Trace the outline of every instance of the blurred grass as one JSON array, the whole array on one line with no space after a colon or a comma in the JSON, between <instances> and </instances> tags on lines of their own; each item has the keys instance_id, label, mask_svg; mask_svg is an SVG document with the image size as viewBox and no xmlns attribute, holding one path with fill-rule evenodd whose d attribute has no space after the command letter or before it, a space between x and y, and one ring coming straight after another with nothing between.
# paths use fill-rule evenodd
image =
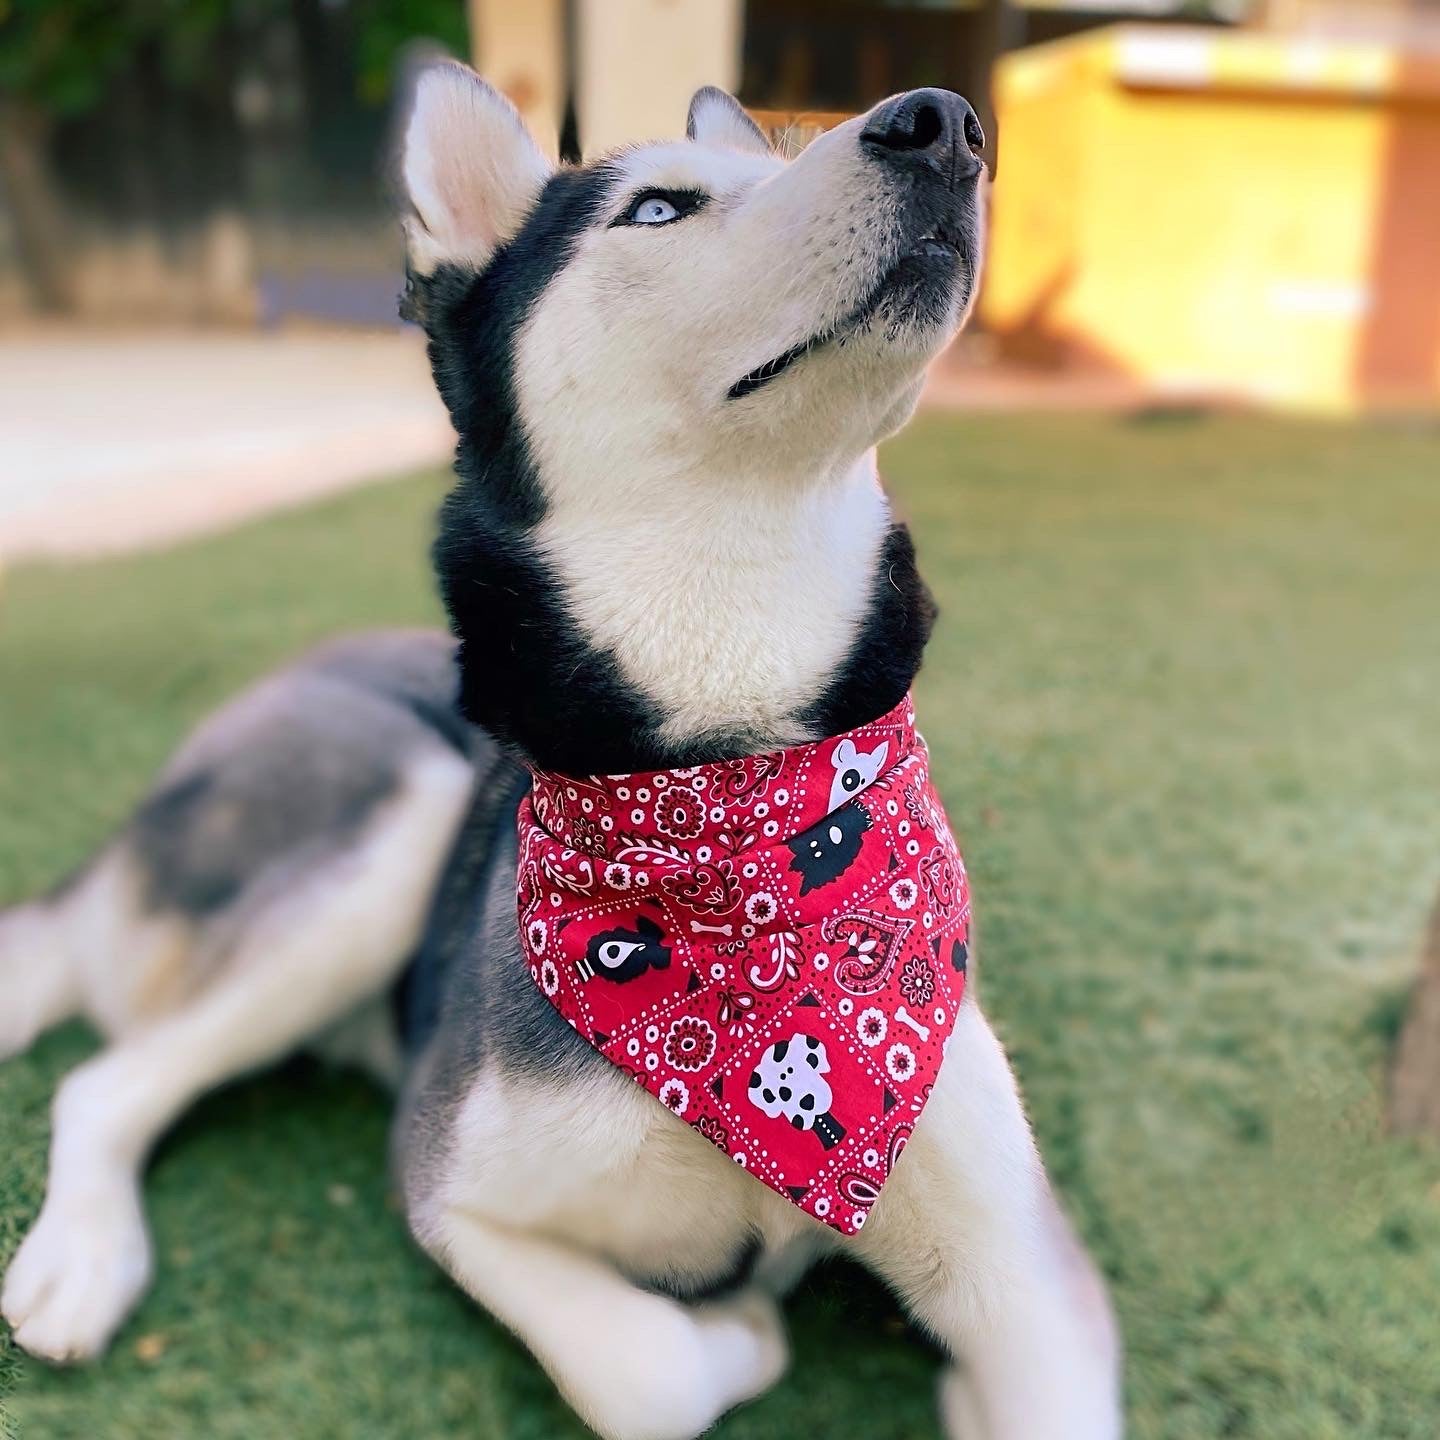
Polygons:
<instances>
[{"instance_id":1,"label":"blurred grass","mask_svg":"<svg viewBox=\"0 0 1440 1440\"><path fill-rule=\"evenodd\" d=\"M926 417L886 451L884 464L944 610L920 688L921 716L977 888L984 997L1015 1057L1052 1171L1113 1283L1127 1339L1132 1433L1148 1440L1435 1440L1440 1412L1440 1153L1381 1136L1382 1069L1440 863L1440 503L1433 431L1219 419ZM299 1062L205 1101L160 1151L148 1184L160 1280L105 1362L79 1374L51 1372L0 1350L0 1385L20 1434L41 1440L248 1440L377 1437L547 1440L581 1434L534 1365L416 1254L385 1197L385 1101L358 1080ZM234 688L313 638L345 627L436 616L423 553L440 479L403 481L154 557L12 573L0 597L0 901L40 888L83 858L191 722ZM726 1440L933 1438L932 1357L876 1287L833 1269L808 1282L791 1307L797 1363L782 1387L717 1428ZM92 1043L71 1026L0 1071L0 1254L8 1255L40 1202L50 1088Z\"/></svg>"}]
</instances>

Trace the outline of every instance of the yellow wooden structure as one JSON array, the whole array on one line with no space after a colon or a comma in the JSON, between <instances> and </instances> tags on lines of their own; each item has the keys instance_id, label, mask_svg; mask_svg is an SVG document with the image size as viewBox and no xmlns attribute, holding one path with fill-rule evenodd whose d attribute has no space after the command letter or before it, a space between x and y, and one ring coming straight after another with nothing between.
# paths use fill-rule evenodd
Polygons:
<instances>
[{"instance_id":1,"label":"yellow wooden structure","mask_svg":"<svg viewBox=\"0 0 1440 1440\"><path fill-rule=\"evenodd\" d=\"M999 64L995 86L1001 145L982 316L1005 350L1028 358L1104 367L1158 388L1321 410L1440 404L1440 58L1409 56L1387 46L1291 38L1262 33L1122 26L1011 54Z\"/></svg>"}]
</instances>

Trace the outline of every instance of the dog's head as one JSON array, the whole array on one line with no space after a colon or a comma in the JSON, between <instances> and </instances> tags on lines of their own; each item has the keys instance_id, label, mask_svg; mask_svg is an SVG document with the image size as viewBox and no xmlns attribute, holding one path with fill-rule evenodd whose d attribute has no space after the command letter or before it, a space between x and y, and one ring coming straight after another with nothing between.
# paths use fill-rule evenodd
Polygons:
<instances>
[{"instance_id":1,"label":"dog's head","mask_svg":"<svg viewBox=\"0 0 1440 1440\"><path fill-rule=\"evenodd\" d=\"M853 727L895 705L916 671L933 612L903 526L892 525L867 452L909 415L927 363L964 319L976 287L980 239L980 130L966 102L941 90L903 94L825 135L787 165L730 96L706 88L692 101L685 140L627 148L583 166L554 168L535 146L512 107L462 65L442 64L420 74L401 144L409 264L408 312L425 326L435 379L460 435L456 485L445 505L433 554L459 648L462 712L543 767L577 774L650 768L759 750Z\"/></svg>"},{"instance_id":2,"label":"dog's head","mask_svg":"<svg viewBox=\"0 0 1440 1440\"><path fill-rule=\"evenodd\" d=\"M541 154L510 104L463 66L444 63L420 74L402 146L412 310L431 334L440 385L463 438L485 446L519 413L544 488L579 474L690 470L702 466L809 476L854 458L903 423L915 401L925 366L961 324L974 296L981 259L981 133L970 106L948 91L926 90L900 95L823 135L787 164L730 96L709 87L694 96L683 141L634 146L579 167L554 168Z\"/></svg>"}]
</instances>

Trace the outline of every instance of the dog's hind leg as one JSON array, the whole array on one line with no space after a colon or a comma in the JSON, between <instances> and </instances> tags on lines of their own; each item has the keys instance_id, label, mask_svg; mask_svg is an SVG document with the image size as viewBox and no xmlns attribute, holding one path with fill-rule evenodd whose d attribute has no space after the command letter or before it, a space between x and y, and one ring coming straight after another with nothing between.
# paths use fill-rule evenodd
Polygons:
<instances>
[{"instance_id":1,"label":"dog's hind leg","mask_svg":"<svg viewBox=\"0 0 1440 1440\"><path fill-rule=\"evenodd\" d=\"M1103 1284L1053 1200L1004 1054L976 1005L964 1004L934 1093L858 1242L865 1261L894 1286L915 1318L947 1346L958 1363L943 1379L940 1398L950 1440L1117 1440L1122 1433L1119 1342Z\"/></svg>"},{"instance_id":2,"label":"dog's hind leg","mask_svg":"<svg viewBox=\"0 0 1440 1440\"><path fill-rule=\"evenodd\" d=\"M27 1049L43 1031L68 1018L82 1014L111 1039L182 1003L195 984L191 960L200 946L197 928L182 914L152 910L144 903L142 882L133 851L123 837L112 841L76 876L47 897L0 913L0 1061Z\"/></svg>"},{"instance_id":3,"label":"dog's hind leg","mask_svg":"<svg viewBox=\"0 0 1440 1440\"><path fill-rule=\"evenodd\" d=\"M433 886L468 791L471 769L457 754L436 751L409 764L400 788L355 842L275 894L237 930L234 949L211 966L204 987L173 1009L134 1028L65 1078L55 1099L47 1199L6 1276L0 1307L24 1349L56 1361L86 1358L100 1352L147 1284L153 1261L139 1193L145 1156L158 1136L200 1093L284 1054L388 984L411 953L424 922Z\"/></svg>"},{"instance_id":4,"label":"dog's hind leg","mask_svg":"<svg viewBox=\"0 0 1440 1440\"><path fill-rule=\"evenodd\" d=\"M67 942L66 896L62 894L52 899L25 904L0 913L0 1062L25 1051L42 1032L78 1013L82 1006L81 965Z\"/></svg>"}]
</instances>

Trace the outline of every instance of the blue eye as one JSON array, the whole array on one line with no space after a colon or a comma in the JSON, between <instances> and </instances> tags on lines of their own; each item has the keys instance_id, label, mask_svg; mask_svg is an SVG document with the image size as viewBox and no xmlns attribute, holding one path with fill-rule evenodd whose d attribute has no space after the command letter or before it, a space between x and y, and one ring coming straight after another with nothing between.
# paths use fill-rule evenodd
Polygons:
<instances>
[{"instance_id":1,"label":"blue eye","mask_svg":"<svg viewBox=\"0 0 1440 1440\"><path fill-rule=\"evenodd\" d=\"M691 216L708 201L709 197L702 192L694 190L661 190L653 189L634 196L623 211L609 222L613 226L664 226Z\"/></svg>"},{"instance_id":2,"label":"blue eye","mask_svg":"<svg viewBox=\"0 0 1440 1440\"><path fill-rule=\"evenodd\" d=\"M639 201L632 211L631 218L633 223L648 225L660 225L679 218L679 212L675 205L665 198L658 196L650 196Z\"/></svg>"}]
</instances>

